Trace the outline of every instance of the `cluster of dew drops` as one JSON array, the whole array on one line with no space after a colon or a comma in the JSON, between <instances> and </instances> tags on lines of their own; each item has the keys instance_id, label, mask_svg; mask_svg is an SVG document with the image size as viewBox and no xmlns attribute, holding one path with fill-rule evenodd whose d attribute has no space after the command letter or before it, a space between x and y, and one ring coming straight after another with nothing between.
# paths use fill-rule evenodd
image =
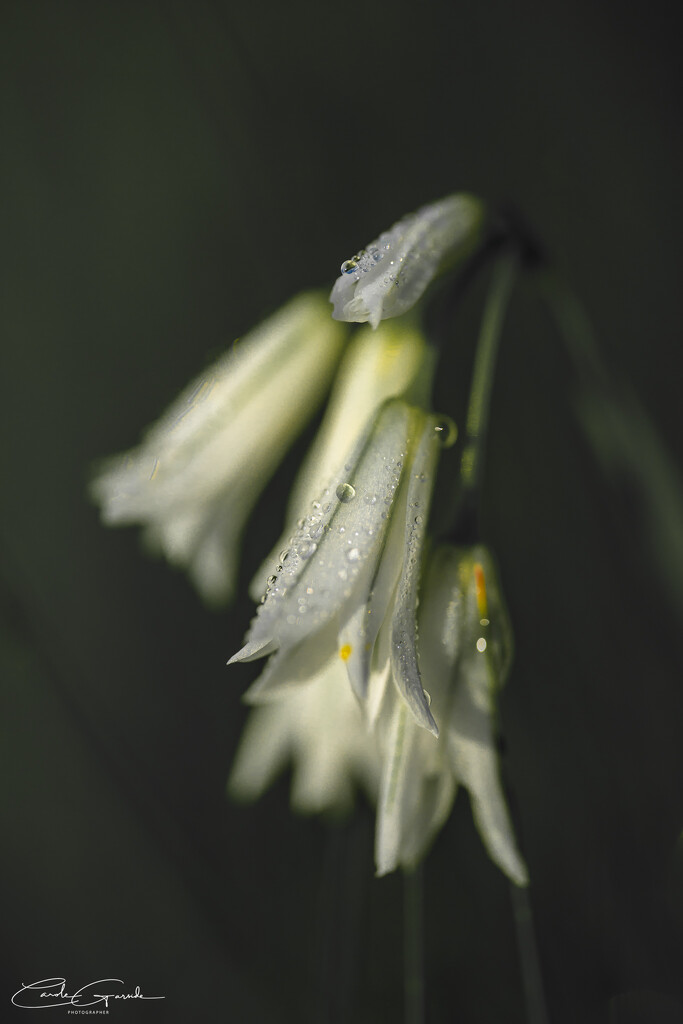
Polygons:
<instances>
[{"instance_id":1,"label":"cluster of dew drops","mask_svg":"<svg viewBox=\"0 0 683 1024\"><path fill-rule=\"evenodd\" d=\"M367 273L378 263L384 258L386 252L390 247L388 243L383 246L384 252L376 245L371 245L366 249L362 249L351 258L344 261L341 265L340 272L347 275L353 275L354 280L360 280L360 273Z\"/></svg>"}]
</instances>

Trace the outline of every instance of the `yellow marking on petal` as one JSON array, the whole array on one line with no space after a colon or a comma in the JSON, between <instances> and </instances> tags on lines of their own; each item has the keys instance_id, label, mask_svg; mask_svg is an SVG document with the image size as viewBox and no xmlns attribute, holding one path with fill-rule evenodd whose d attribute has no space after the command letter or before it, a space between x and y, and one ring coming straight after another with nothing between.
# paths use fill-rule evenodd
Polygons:
<instances>
[{"instance_id":1,"label":"yellow marking on petal","mask_svg":"<svg viewBox=\"0 0 683 1024\"><path fill-rule=\"evenodd\" d=\"M341 646L339 650L339 655L342 661L347 661L350 656L352 652L352 645L346 644Z\"/></svg>"},{"instance_id":2,"label":"yellow marking on petal","mask_svg":"<svg viewBox=\"0 0 683 1024\"><path fill-rule=\"evenodd\" d=\"M381 352L380 361L380 372L386 371L390 369L398 356L402 347L399 338L386 341Z\"/></svg>"},{"instance_id":3,"label":"yellow marking on petal","mask_svg":"<svg viewBox=\"0 0 683 1024\"><path fill-rule=\"evenodd\" d=\"M488 618L488 610L486 585L483 567L480 563L475 563L473 568L475 581L475 592L479 614L481 619Z\"/></svg>"}]
</instances>

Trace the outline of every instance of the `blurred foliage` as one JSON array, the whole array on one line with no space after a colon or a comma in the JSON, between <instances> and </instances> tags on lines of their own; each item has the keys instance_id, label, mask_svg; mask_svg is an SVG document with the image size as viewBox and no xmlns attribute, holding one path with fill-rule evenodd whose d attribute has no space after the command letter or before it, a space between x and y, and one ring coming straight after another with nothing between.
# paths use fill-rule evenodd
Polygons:
<instances>
[{"instance_id":1,"label":"blurred foliage","mask_svg":"<svg viewBox=\"0 0 683 1024\"><path fill-rule=\"evenodd\" d=\"M141 554L134 531L103 531L84 494L92 461L130 445L192 375L265 314L303 287L333 281L341 261L408 210L460 188L516 205L541 234L593 316L606 362L633 387L676 464L683 460L680 408L681 236L672 223L683 171L678 50L666 5L427 0L418 10L403 0L328 10L315 3L233 5L212 0L104 4L5 0L0 9L0 86L3 192L1 533L3 838L0 859L5 950L0 1002L27 981L59 974L75 985L114 975L166 1001L113 1009L124 1021L394 1021L402 1014L401 880L372 878L372 822L368 807L342 828L291 817L285 780L254 808L229 805L223 789L245 713L239 699L255 668L225 669L251 615L246 598L223 614L205 611L181 575ZM485 501L486 538L495 547L516 632L516 662L501 705L506 767L532 880L530 894L551 1024L680 1022L683 901L680 615L658 573L636 495L605 474L578 425L557 331L529 282L514 297L495 386ZM526 1019L512 911L506 880L486 861L463 794L425 866L427 1020L520 1023ZM459 311L440 379L438 406L461 420L481 297L478 284ZM273 480L244 540L243 589L279 532L283 498L304 448L300 445Z\"/></svg>"}]
</instances>

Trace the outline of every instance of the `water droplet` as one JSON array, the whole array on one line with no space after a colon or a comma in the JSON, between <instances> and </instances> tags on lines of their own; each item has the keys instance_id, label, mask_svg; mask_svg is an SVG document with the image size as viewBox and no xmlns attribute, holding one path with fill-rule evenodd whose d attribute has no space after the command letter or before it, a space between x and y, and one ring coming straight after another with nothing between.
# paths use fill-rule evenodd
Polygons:
<instances>
[{"instance_id":1,"label":"water droplet","mask_svg":"<svg viewBox=\"0 0 683 1024\"><path fill-rule=\"evenodd\" d=\"M279 559L281 563L285 563L288 558L290 553L289 548L285 548L280 552Z\"/></svg>"},{"instance_id":2,"label":"water droplet","mask_svg":"<svg viewBox=\"0 0 683 1024\"><path fill-rule=\"evenodd\" d=\"M340 535L342 535L346 532L346 528L344 526L340 526L338 531Z\"/></svg>"},{"instance_id":3,"label":"water droplet","mask_svg":"<svg viewBox=\"0 0 683 1024\"><path fill-rule=\"evenodd\" d=\"M315 500L312 503L312 508L317 511L321 509L321 504L319 501Z\"/></svg>"},{"instance_id":4,"label":"water droplet","mask_svg":"<svg viewBox=\"0 0 683 1024\"><path fill-rule=\"evenodd\" d=\"M283 571L284 566L282 564L278 564L276 567L275 571L278 575L279 574Z\"/></svg>"},{"instance_id":5,"label":"water droplet","mask_svg":"<svg viewBox=\"0 0 683 1024\"><path fill-rule=\"evenodd\" d=\"M314 543L305 541L299 546L298 553L302 559L306 559L310 557L315 551L318 546Z\"/></svg>"},{"instance_id":6,"label":"water droplet","mask_svg":"<svg viewBox=\"0 0 683 1024\"><path fill-rule=\"evenodd\" d=\"M476 646L478 652L482 653L486 651L487 645L486 639L482 637L477 639Z\"/></svg>"},{"instance_id":7,"label":"water droplet","mask_svg":"<svg viewBox=\"0 0 683 1024\"><path fill-rule=\"evenodd\" d=\"M357 268L357 262L353 259L349 259L344 261L341 265L340 272L343 274L351 274L355 272Z\"/></svg>"},{"instance_id":8,"label":"water droplet","mask_svg":"<svg viewBox=\"0 0 683 1024\"><path fill-rule=\"evenodd\" d=\"M423 516L419 514L415 516L414 520L415 524L420 525L423 521Z\"/></svg>"},{"instance_id":9,"label":"water droplet","mask_svg":"<svg viewBox=\"0 0 683 1024\"><path fill-rule=\"evenodd\" d=\"M449 417L445 416L441 416L435 425L434 429L439 441L441 447L445 449L452 447L457 438L457 427L454 421Z\"/></svg>"},{"instance_id":10,"label":"water droplet","mask_svg":"<svg viewBox=\"0 0 683 1024\"><path fill-rule=\"evenodd\" d=\"M349 503L355 498L356 492L354 487L349 483L346 482L339 485L336 489L337 498L343 503Z\"/></svg>"},{"instance_id":11,"label":"water droplet","mask_svg":"<svg viewBox=\"0 0 683 1024\"><path fill-rule=\"evenodd\" d=\"M364 500L367 505L372 505L376 504L377 500L377 496L374 494L365 494Z\"/></svg>"},{"instance_id":12,"label":"water droplet","mask_svg":"<svg viewBox=\"0 0 683 1024\"><path fill-rule=\"evenodd\" d=\"M360 559L361 555L359 548L352 548L347 551L347 559L352 562L356 562Z\"/></svg>"},{"instance_id":13,"label":"water droplet","mask_svg":"<svg viewBox=\"0 0 683 1024\"><path fill-rule=\"evenodd\" d=\"M277 577L274 575L270 575L267 580L267 585L271 586L277 582Z\"/></svg>"},{"instance_id":14,"label":"water droplet","mask_svg":"<svg viewBox=\"0 0 683 1024\"><path fill-rule=\"evenodd\" d=\"M309 537L313 540L317 540L322 534L324 529L323 524L319 523L311 526L309 530Z\"/></svg>"}]
</instances>

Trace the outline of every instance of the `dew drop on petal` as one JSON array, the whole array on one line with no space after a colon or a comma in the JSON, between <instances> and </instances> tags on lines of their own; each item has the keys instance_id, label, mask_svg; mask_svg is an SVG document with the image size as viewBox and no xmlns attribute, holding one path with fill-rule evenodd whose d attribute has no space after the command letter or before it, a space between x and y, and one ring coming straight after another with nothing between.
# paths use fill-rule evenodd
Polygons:
<instances>
[{"instance_id":1,"label":"dew drop on petal","mask_svg":"<svg viewBox=\"0 0 683 1024\"><path fill-rule=\"evenodd\" d=\"M457 438L457 427L454 421L449 417L445 416L441 416L435 425L434 429L439 441L441 447L445 449L452 447Z\"/></svg>"},{"instance_id":2,"label":"dew drop on petal","mask_svg":"<svg viewBox=\"0 0 683 1024\"><path fill-rule=\"evenodd\" d=\"M281 563L285 563L289 556L290 552L287 547L280 552L279 559Z\"/></svg>"},{"instance_id":3,"label":"dew drop on petal","mask_svg":"<svg viewBox=\"0 0 683 1024\"><path fill-rule=\"evenodd\" d=\"M347 551L347 559L352 562L357 562L360 558L360 550L357 548L352 548Z\"/></svg>"},{"instance_id":4,"label":"dew drop on petal","mask_svg":"<svg viewBox=\"0 0 683 1024\"><path fill-rule=\"evenodd\" d=\"M340 271L343 274L352 274L357 268L357 262L353 259L348 259L341 264Z\"/></svg>"},{"instance_id":5,"label":"dew drop on petal","mask_svg":"<svg viewBox=\"0 0 683 1024\"><path fill-rule=\"evenodd\" d=\"M271 586L277 582L277 577L274 575L270 575L267 580L267 585Z\"/></svg>"},{"instance_id":6,"label":"dew drop on petal","mask_svg":"<svg viewBox=\"0 0 683 1024\"><path fill-rule=\"evenodd\" d=\"M343 503L349 503L355 498L356 492L354 487L349 483L346 482L339 485L336 489L337 498Z\"/></svg>"},{"instance_id":7,"label":"dew drop on petal","mask_svg":"<svg viewBox=\"0 0 683 1024\"><path fill-rule=\"evenodd\" d=\"M299 547L298 552L302 559L306 559L310 557L315 551L318 546L314 543L304 541Z\"/></svg>"},{"instance_id":8,"label":"dew drop on petal","mask_svg":"<svg viewBox=\"0 0 683 1024\"><path fill-rule=\"evenodd\" d=\"M421 515L416 515L414 519L414 521L416 525L420 525L423 521L423 516Z\"/></svg>"}]
</instances>

